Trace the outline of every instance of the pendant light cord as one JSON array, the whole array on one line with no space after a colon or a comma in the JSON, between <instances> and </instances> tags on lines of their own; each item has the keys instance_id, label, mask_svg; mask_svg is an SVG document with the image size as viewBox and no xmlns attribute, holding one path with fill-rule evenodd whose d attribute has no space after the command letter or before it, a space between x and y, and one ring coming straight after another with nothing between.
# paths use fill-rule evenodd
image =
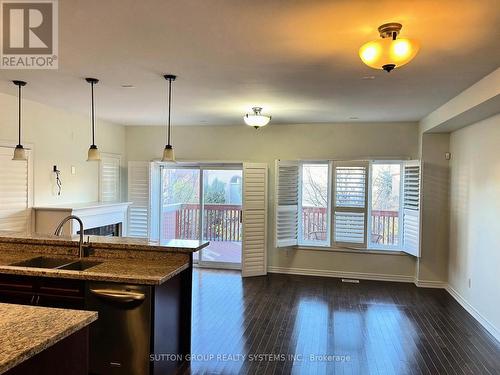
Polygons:
<instances>
[{"instance_id":1,"label":"pendant light cord","mask_svg":"<svg viewBox=\"0 0 500 375\"><path fill-rule=\"evenodd\" d=\"M20 84L18 87L19 94L19 98L18 109L19 113L18 115L19 121L18 128L19 126L18 139L18 146L22 145L21 144L21 105L21 97L22 93L21 88L22 88Z\"/></svg>"},{"instance_id":2,"label":"pendant light cord","mask_svg":"<svg viewBox=\"0 0 500 375\"><path fill-rule=\"evenodd\" d=\"M171 106L172 88L171 90L172 83L172 79L169 79L168 98L168 117L167 136L167 145L171 146Z\"/></svg>"},{"instance_id":3,"label":"pendant light cord","mask_svg":"<svg viewBox=\"0 0 500 375\"><path fill-rule=\"evenodd\" d=\"M92 146L95 146L95 120L94 101L94 82L91 82L91 106L92 124Z\"/></svg>"}]
</instances>

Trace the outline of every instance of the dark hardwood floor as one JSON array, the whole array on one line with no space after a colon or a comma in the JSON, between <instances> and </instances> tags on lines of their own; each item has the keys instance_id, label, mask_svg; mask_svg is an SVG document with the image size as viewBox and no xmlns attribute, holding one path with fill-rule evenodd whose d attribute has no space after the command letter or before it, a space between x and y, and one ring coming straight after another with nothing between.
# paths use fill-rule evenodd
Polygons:
<instances>
[{"instance_id":1,"label":"dark hardwood floor","mask_svg":"<svg viewBox=\"0 0 500 375\"><path fill-rule=\"evenodd\" d=\"M418 288L412 284L368 281L361 280L359 284L345 284L340 279L272 274L265 277L242 279L238 272L197 269L194 274L192 360L190 368L184 367L181 372L187 374L431 374L500 374L500 344L485 330L444 290Z\"/></svg>"}]
</instances>

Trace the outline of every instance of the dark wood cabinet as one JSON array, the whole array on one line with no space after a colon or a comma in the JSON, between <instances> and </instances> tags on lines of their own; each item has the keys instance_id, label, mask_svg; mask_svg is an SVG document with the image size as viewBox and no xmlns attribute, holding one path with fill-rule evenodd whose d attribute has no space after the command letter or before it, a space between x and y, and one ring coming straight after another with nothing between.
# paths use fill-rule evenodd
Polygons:
<instances>
[{"instance_id":1,"label":"dark wood cabinet","mask_svg":"<svg viewBox=\"0 0 500 375\"><path fill-rule=\"evenodd\" d=\"M66 279L46 278L26 276L10 275L0 275L0 302L30 305L37 305L47 307L57 307L75 309L83 309L85 304L84 297L84 281Z\"/></svg>"},{"instance_id":2,"label":"dark wood cabinet","mask_svg":"<svg viewBox=\"0 0 500 375\"><path fill-rule=\"evenodd\" d=\"M39 353L6 372L5 375L85 375L89 375L88 359L89 347L88 342L89 328L85 327Z\"/></svg>"}]
</instances>

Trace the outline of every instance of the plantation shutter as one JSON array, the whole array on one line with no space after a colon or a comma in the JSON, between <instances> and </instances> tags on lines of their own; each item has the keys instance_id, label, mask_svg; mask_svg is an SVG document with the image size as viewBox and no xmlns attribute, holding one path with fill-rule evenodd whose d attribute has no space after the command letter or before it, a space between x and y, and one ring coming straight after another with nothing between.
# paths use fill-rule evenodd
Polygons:
<instances>
[{"instance_id":1,"label":"plantation shutter","mask_svg":"<svg viewBox=\"0 0 500 375\"><path fill-rule=\"evenodd\" d=\"M366 247L367 241L367 216L368 170L369 164L365 161L340 161L334 163L334 185L335 190L334 205L334 242L338 245L345 245L353 247Z\"/></svg>"},{"instance_id":2,"label":"plantation shutter","mask_svg":"<svg viewBox=\"0 0 500 375\"><path fill-rule=\"evenodd\" d=\"M298 222L299 182L299 163L296 161L287 161L277 160L275 163L275 246L278 248L283 247L294 246L298 244Z\"/></svg>"},{"instance_id":3,"label":"plantation shutter","mask_svg":"<svg viewBox=\"0 0 500 375\"><path fill-rule=\"evenodd\" d=\"M12 161L14 149L9 147L0 147L0 231L11 231L28 233L30 230L31 217L30 176L30 165L31 151L26 149L27 161Z\"/></svg>"},{"instance_id":4,"label":"plantation shutter","mask_svg":"<svg viewBox=\"0 0 500 375\"><path fill-rule=\"evenodd\" d=\"M151 162L150 165L150 202L149 217L150 221L149 230L149 239L153 241L158 241L160 237L160 232L161 190L161 173L160 164L157 162Z\"/></svg>"},{"instance_id":5,"label":"plantation shutter","mask_svg":"<svg viewBox=\"0 0 500 375\"><path fill-rule=\"evenodd\" d=\"M403 250L409 254L420 258L420 237L421 217L420 213L421 209L421 161L410 161L404 162L403 167L404 171L403 182Z\"/></svg>"},{"instance_id":6,"label":"plantation shutter","mask_svg":"<svg viewBox=\"0 0 500 375\"><path fill-rule=\"evenodd\" d=\"M119 155L107 154L102 153L101 157L99 173L99 194L101 202L119 202L121 199L121 185L120 172L121 158Z\"/></svg>"},{"instance_id":7,"label":"plantation shutter","mask_svg":"<svg viewBox=\"0 0 500 375\"><path fill-rule=\"evenodd\" d=\"M128 236L135 237L148 238L150 229L150 162L144 161L128 161L128 199L131 203L128 212Z\"/></svg>"},{"instance_id":8,"label":"plantation shutter","mask_svg":"<svg viewBox=\"0 0 500 375\"><path fill-rule=\"evenodd\" d=\"M243 214L242 267L242 277L263 275L267 274L267 193L268 175L267 164L263 163L243 163Z\"/></svg>"}]
</instances>

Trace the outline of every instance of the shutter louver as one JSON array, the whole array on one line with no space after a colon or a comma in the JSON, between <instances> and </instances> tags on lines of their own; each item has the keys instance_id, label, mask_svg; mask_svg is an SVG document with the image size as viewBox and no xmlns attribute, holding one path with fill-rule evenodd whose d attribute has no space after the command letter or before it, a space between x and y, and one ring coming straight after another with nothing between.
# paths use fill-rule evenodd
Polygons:
<instances>
[{"instance_id":1,"label":"shutter louver","mask_svg":"<svg viewBox=\"0 0 500 375\"><path fill-rule=\"evenodd\" d=\"M150 222L149 214L150 202L150 162L132 161L128 162L128 200L133 203L130 204L128 212L128 236L135 237L148 238Z\"/></svg>"},{"instance_id":2,"label":"shutter louver","mask_svg":"<svg viewBox=\"0 0 500 375\"><path fill-rule=\"evenodd\" d=\"M347 244L353 246L366 247L367 218L368 162L335 162L335 171L334 175L335 185L334 214L334 241L338 244Z\"/></svg>"},{"instance_id":3,"label":"shutter louver","mask_svg":"<svg viewBox=\"0 0 500 375\"><path fill-rule=\"evenodd\" d=\"M421 185L421 163L418 161L409 161L404 163L403 202L403 248L405 252L415 256L420 256L420 209L421 201L420 197Z\"/></svg>"},{"instance_id":4,"label":"shutter louver","mask_svg":"<svg viewBox=\"0 0 500 375\"><path fill-rule=\"evenodd\" d=\"M244 163L243 168L243 236L242 247L243 251L242 262L242 277L264 275L267 273L267 173L267 164L258 163Z\"/></svg>"},{"instance_id":5,"label":"shutter louver","mask_svg":"<svg viewBox=\"0 0 500 375\"><path fill-rule=\"evenodd\" d=\"M99 181L100 185L100 202L118 202L121 200L120 193L120 170L121 158L118 156L106 155L102 154L101 156Z\"/></svg>"},{"instance_id":6,"label":"shutter louver","mask_svg":"<svg viewBox=\"0 0 500 375\"><path fill-rule=\"evenodd\" d=\"M275 234L275 244L276 248L283 247L293 246L298 244L298 213L299 191L299 166L297 161L283 161L277 160L275 167L276 178L275 183L275 219L276 223Z\"/></svg>"},{"instance_id":7,"label":"shutter louver","mask_svg":"<svg viewBox=\"0 0 500 375\"><path fill-rule=\"evenodd\" d=\"M30 228L30 217L29 178L28 161L12 161L13 148L5 147L0 147L0 231L28 232ZM26 149L28 160L30 157L30 152Z\"/></svg>"}]
</instances>

